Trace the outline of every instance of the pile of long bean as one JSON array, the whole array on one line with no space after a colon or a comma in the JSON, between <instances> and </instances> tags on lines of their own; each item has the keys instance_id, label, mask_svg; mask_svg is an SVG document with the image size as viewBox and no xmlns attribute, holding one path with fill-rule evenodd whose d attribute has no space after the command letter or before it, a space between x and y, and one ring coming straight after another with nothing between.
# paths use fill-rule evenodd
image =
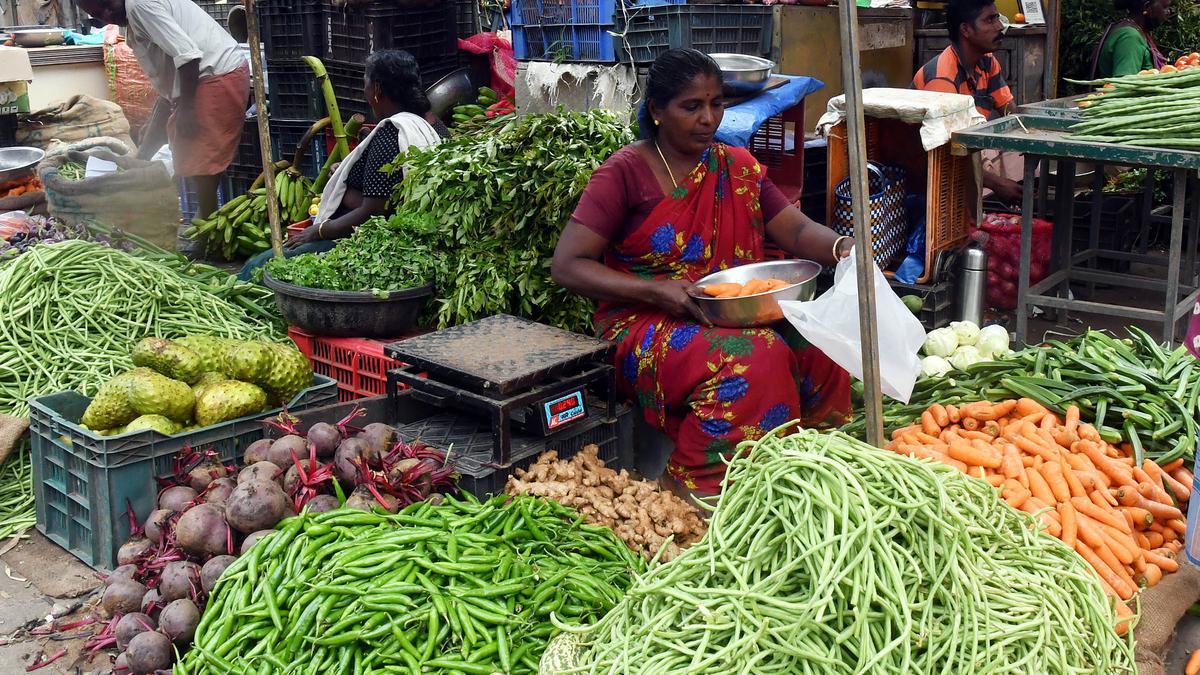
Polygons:
<instances>
[{"instance_id":1,"label":"pile of long bean","mask_svg":"<svg viewBox=\"0 0 1200 675\"><path fill-rule=\"evenodd\" d=\"M768 435L731 462L727 482L704 538L677 558L642 575L619 605L593 628L569 628L582 640L573 665L552 669L543 661L543 673L1011 673L1089 673L1109 675L1135 672L1132 645L1116 636L1114 613L1094 575L1080 557L1034 527L1031 517L1003 504L988 485L946 466L887 453L841 434L806 430L790 436ZM549 648L546 661L558 654L558 641Z\"/></svg>"},{"instance_id":2,"label":"pile of long bean","mask_svg":"<svg viewBox=\"0 0 1200 675\"><path fill-rule=\"evenodd\" d=\"M1078 140L1165 148L1200 149L1200 125L1193 117L1195 102L1200 93L1200 68L1190 68L1179 72L1158 74L1135 75L1078 83L1102 87L1097 92L1080 100L1083 121L1071 126L1072 137Z\"/></svg>"},{"instance_id":3,"label":"pile of long bean","mask_svg":"<svg viewBox=\"0 0 1200 675\"><path fill-rule=\"evenodd\" d=\"M485 503L447 498L443 504L419 503L395 515L346 509L291 518L234 562L220 579L199 626L193 648L177 667L176 674L229 673L534 673L546 643L559 631L549 617L575 625L596 621L617 603L644 563L607 529L584 524L574 510L533 497L501 495Z\"/></svg>"},{"instance_id":4,"label":"pile of long bean","mask_svg":"<svg viewBox=\"0 0 1200 675\"><path fill-rule=\"evenodd\" d=\"M1094 422L1103 439L1110 443L1129 442L1139 466L1145 457L1163 465L1185 456L1189 462L1196 445L1200 403L1200 363L1181 346L1171 351L1134 326L1129 328L1131 339L1117 339L1105 333L1090 330L1069 342L1051 341L1042 346L1031 347L997 361L974 364L946 378L934 378L918 381L908 404L893 403L885 407L884 421L888 431L913 424L932 403L957 404L981 400L999 401L1024 397L1034 399L1061 416L1069 405L1079 406L1083 419ZM865 422L861 417L841 429L847 433L862 437Z\"/></svg>"},{"instance_id":5,"label":"pile of long bean","mask_svg":"<svg viewBox=\"0 0 1200 675\"><path fill-rule=\"evenodd\" d=\"M89 395L112 376L132 366L129 355L135 342L146 336L171 337L201 334L243 339L279 338L279 334L272 321L223 299L160 264L100 245L76 240L38 246L0 269L0 411L21 415L27 410L27 398L72 388Z\"/></svg>"},{"instance_id":6,"label":"pile of long bean","mask_svg":"<svg viewBox=\"0 0 1200 675\"><path fill-rule=\"evenodd\" d=\"M26 441L20 441L17 448L0 467L0 546L11 537L21 536L36 523L36 517L32 479L32 464Z\"/></svg>"}]
</instances>

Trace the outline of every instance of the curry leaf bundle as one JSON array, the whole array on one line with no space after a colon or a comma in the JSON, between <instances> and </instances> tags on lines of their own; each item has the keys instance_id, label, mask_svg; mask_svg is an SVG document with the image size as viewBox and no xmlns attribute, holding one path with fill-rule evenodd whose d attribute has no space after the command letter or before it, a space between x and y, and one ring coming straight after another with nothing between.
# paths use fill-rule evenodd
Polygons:
<instances>
[{"instance_id":1,"label":"curry leaf bundle","mask_svg":"<svg viewBox=\"0 0 1200 675\"><path fill-rule=\"evenodd\" d=\"M437 279L437 322L440 327L466 322L498 313L514 313L570 330L591 332L592 302L552 283L549 262L559 237L593 171L614 152L634 139L631 127L624 117L605 110L584 113L568 112L507 118L493 122L477 134L460 136L428 148L410 151L396 162L405 166L405 175L393 199L401 213L432 218L439 226L439 245L447 272Z\"/></svg>"}]
</instances>

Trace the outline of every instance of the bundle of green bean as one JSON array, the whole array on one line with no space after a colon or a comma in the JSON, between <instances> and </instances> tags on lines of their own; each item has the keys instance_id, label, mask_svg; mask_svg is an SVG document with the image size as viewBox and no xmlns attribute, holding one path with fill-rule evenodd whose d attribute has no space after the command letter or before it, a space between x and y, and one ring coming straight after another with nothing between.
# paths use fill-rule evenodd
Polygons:
<instances>
[{"instance_id":1,"label":"bundle of green bean","mask_svg":"<svg viewBox=\"0 0 1200 675\"><path fill-rule=\"evenodd\" d=\"M194 647L176 668L176 674L239 673L534 673L547 641L558 632L549 615L572 624L594 623L616 604L644 563L607 529L583 524L582 518L566 507L536 498L499 496L485 503L447 498L443 504L418 503L393 516L345 509L315 515L303 514L282 523L278 532L262 540L228 568L215 589L196 634Z\"/></svg>"},{"instance_id":2,"label":"bundle of green bean","mask_svg":"<svg viewBox=\"0 0 1200 675\"><path fill-rule=\"evenodd\" d=\"M874 674L951 673L1089 673L1109 675L1135 672L1132 645L1115 635L1115 617L1095 576L1083 560L1052 537L1037 532L1031 517L1003 504L988 485L945 466L888 453L841 434L806 430L790 436L767 435L734 461L705 538L678 557L641 577L619 605L593 628L570 628L580 635L558 638L544 658L542 673L870 673ZM574 665L550 664L570 637L581 639Z\"/></svg>"},{"instance_id":3,"label":"bundle of green bean","mask_svg":"<svg viewBox=\"0 0 1200 675\"><path fill-rule=\"evenodd\" d=\"M1200 363L1181 346L1173 350L1160 345L1142 330L1130 326L1131 339L1117 339L1105 333L1091 330L1069 342L1053 341L1017 352L997 361L974 364L946 378L931 378L918 382L908 404L893 403L885 407L884 421L888 431L914 423L932 403L957 404L980 400L998 401L1023 397L1034 399L1062 416L1069 405L1078 406L1084 419L1094 422L1104 439L1111 443L1130 442L1139 466L1144 456L1162 465L1184 456L1189 460L1196 445L1200 403ZM862 438L866 423L861 417L841 429L845 432Z\"/></svg>"},{"instance_id":4,"label":"bundle of green bean","mask_svg":"<svg viewBox=\"0 0 1200 675\"><path fill-rule=\"evenodd\" d=\"M1193 118L1197 98L1200 94L1200 68L1190 68L1179 72L1158 74L1134 75L1079 83L1103 88L1080 100L1083 120L1071 127L1072 137L1078 140L1163 148L1200 149L1200 123Z\"/></svg>"},{"instance_id":5,"label":"bundle of green bean","mask_svg":"<svg viewBox=\"0 0 1200 675\"><path fill-rule=\"evenodd\" d=\"M18 442L18 449L11 454L0 467L0 546L12 536L21 536L36 523L36 518L32 477L32 463L26 442Z\"/></svg>"},{"instance_id":6,"label":"bundle of green bean","mask_svg":"<svg viewBox=\"0 0 1200 675\"><path fill-rule=\"evenodd\" d=\"M75 240L36 247L0 269L0 411L21 415L27 410L27 398L70 388L91 395L102 383L131 366L130 353L137 341L146 336L171 337L200 334L242 339L280 338L273 322L223 299L160 264L94 243Z\"/></svg>"}]
</instances>

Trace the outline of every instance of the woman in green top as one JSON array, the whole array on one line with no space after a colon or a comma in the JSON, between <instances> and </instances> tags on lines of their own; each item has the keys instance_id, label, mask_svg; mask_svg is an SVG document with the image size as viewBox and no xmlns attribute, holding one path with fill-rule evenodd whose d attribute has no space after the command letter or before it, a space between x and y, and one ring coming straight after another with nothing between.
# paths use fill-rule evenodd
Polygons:
<instances>
[{"instance_id":1,"label":"woman in green top","mask_svg":"<svg viewBox=\"0 0 1200 675\"><path fill-rule=\"evenodd\" d=\"M1161 68L1166 60L1149 34L1167 19L1170 0L1115 0L1116 8L1127 13L1126 17L1109 25L1093 56L1092 78L1116 77L1135 74L1142 70Z\"/></svg>"}]
</instances>

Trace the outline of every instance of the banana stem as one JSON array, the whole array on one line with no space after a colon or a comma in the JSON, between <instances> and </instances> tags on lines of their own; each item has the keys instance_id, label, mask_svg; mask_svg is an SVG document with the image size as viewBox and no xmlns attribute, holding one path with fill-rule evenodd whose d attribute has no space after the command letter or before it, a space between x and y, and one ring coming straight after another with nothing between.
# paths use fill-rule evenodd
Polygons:
<instances>
[{"instance_id":1,"label":"banana stem","mask_svg":"<svg viewBox=\"0 0 1200 675\"><path fill-rule=\"evenodd\" d=\"M348 151L346 140L346 133L334 91L326 70L321 60L313 56L304 56L303 60L312 70L321 88L326 105L327 112L335 139L334 155L340 153L343 157Z\"/></svg>"},{"instance_id":2,"label":"banana stem","mask_svg":"<svg viewBox=\"0 0 1200 675\"><path fill-rule=\"evenodd\" d=\"M320 194L331 176L333 165L343 160L348 154L348 149L340 153L336 144L334 150L330 153L313 184L313 189L316 194ZM344 131L347 138L357 138L365 120L362 115L356 113L350 118L345 127Z\"/></svg>"},{"instance_id":3,"label":"banana stem","mask_svg":"<svg viewBox=\"0 0 1200 675\"><path fill-rule=\"evenodd\" d=\"M290 162L286 160L278 160L272 167L273 171L276 172L290 168L292 166ZM265 180L265 173L260 173L247 191L250 192L261 187Z\"/></svg>"}]
</instances>

